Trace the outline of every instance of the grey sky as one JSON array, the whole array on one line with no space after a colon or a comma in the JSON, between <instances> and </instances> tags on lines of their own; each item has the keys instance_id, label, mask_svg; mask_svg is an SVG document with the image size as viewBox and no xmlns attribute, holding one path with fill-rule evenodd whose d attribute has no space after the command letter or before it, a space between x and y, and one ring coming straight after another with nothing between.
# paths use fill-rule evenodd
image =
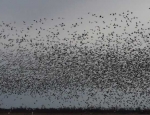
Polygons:
<instances>
[{"instance_id":1,"label":"grey sky","mask_svg":"<svg viewBox=\"0 0 150 115\"><path fill-rule=\"evenodd\" d=\"M59 16L68 18L68 17L72 18L84 15L85 14L88 12L95 13L104 14L116 12L120 12L129 10L132 11L139 16L148 16L149 11L148 10L150 1L148 0L143 0L145 1L139 0L114 0L93 0L95 1L87 0L43 0L45 1L39 0L14 0L10 1L2 0L0 2L0 10L1 20L6 20L11 21L16 20L14 21L21 20L27 20L25 21L36 19L43 17L50 18L54 18Z\"/></svg>"},{"instance_id":2,"label":"grey sky","mask_svg":"<svg viewBox=\"0 0 150 115\"><path fill-rule=\"evenodd\" d=\"M91 20L89 21L94 21L96 20L91 17L93 16L88 16L87 13L90 12L92 14L101 15L105 16L105 20L106 22L110 22L111 18L109 15L111 13L116 13L114 12L120 13L128 11L126 10L132 11L134 12L134 16L138 16L141 21L146 23L150 18L149 14L150 10L149 9L149 5L150 1L148 0L143 0L145 1L139 0L110 0L93 0L95 1L87 0L43 0L45 1L37 0L15 0L11 1L1 0L0 3L0 17L1 15L0 21L4 21L8 23L16 21L17 23L14 25L18 28L22 28L22 22L24 21L28 24L29 24L33 23L33 19L38 20L42 18L47 18L47 20L53 19L55 20L51 22L47 21L44 25L47 28L63 22L68 25L77 22L77 18L82 17L83 17L85 22ZM88 30L89 29L96 28L92 25L90 25L86 23L75 29L71 29L72 32L77 30L78 31L83 32L84 29ZM36 34L33 29L29 31L32 33L31 36ZM58 17L62 17L66 19L63 20L58 20ZM66 34L62 32L61 37L65 37ZM114 30L107 30L103 32L110 32ZM120 30L115 31L119 33L122 31ZM99 25L103 23L99 21ZM38 24L35 26L40 27ZM129 31L133 28L130 28ZM69 27L68 30L70 29Z\"/></svg>"},{"instance_id":3,"label":"grey sky","mask_svg":"<svg viewBox=\"0 0 150 115\"><path fill-rule=\"evenodd\" d=\"M102 15L106 16L105 21L109 21L110 19L109 14L117 12L118 13L126 12L128 10L134 12L134 15L138 17L141 21L146 23L146 22L150 20L150 0L0 0L0 24L2 20L3 21L8 22L6 23L17 21L16 26L19 28L23 27L22 26L22 21L26 21L26 23L32 23L34 19L38 20L41 18L46 18L47 20L54 19L54 21L52 22L47 21L45 25L43 26L46 28L53 25L57 24L64 22L58 20L58 17L62 17L65 18L65 23L70 24L76 22L78 17L83 17L85 22L86 21L93 20L93 18L89 17L88 17L87 13L90 12L91 14L94 13L98 15ZM21 102L16 100L15 105L13 100L12 99L13 97L13 99L17 97L18 96L15 97L9 96L8 99L0 95L0 99L3 104L4 105L0 105L0 107L5 107L16 106L14 107L20 106L23 102L25 106L29 106L27 102L31 103L29 107L39 107L44 104L47 106L48 102L43 99L40 100L38 96L37 99L39 99L39 103L35 106L33 103L35 100L29 96L29 98L27 97ZM76 103L81 103L82 108L83 107L87 105L83 102L82 104L81 101L82 98L79 99L81 100L70 100L72 101L70 104L77 106L79 105ZM82 31L85 29L89 29L94 27L90 26L85 24L85 25L78 28L78 31ZM58 103L55 98L55 104L53 104L53 107L56 107L60 105ZM113 102L113 98L109 103L113 104L117 104L117 102ZM31 31L31 36L37 34L33 31ZM70 106L69 102L65 102L65 106ZM96 95L100 95L102 100L103 100L103 95L99 93ZM122 98L125 99L125 97L131 97L130 95L126 95ZM97 103L97 102L90 101L94 103L90 104L93 105ZM108 107L109 106L105 103L104 107ZM72 31L76 31L76 29L72 29ZM121 103L122 107L126 107L122 104ZM83 96L80 91L81 96L81 98ZM68 25L68 30L70 30L69 26ZM37 23L37 27L40 26ZM111 30L109 30L105 32L109 32ZM140 99L144 99L144 97ZM64 103L63 100L62 103ZM65 37L65 32L64 35ZM137 94L132 94L135 95ZM137 99L138 101L138 96Z\"/></svg>"}]
</instances>

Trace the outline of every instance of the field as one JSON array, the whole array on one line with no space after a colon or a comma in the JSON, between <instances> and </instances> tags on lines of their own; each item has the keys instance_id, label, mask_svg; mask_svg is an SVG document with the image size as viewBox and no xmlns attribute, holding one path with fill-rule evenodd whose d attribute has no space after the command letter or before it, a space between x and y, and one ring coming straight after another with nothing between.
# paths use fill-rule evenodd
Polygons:
<instances>
[{"instance_id":1,"label":"field","mask_svg":"<svg viewBox=\"0 0 150 115\"><path fill-rule=\"evenodd\" d=\"M1 108L0 113L0 115L9 115L7 114L16 115L111 115L109 114L114 115L120 115L124 114L129 115L137 115L142 114L146 115L150 114L150 110L143 110L143 111L139 109L134 110L132 109L128 110L122 109L115 110L117 109L109 109L105 110L95 109L84 109L86 110L80 109L12 109L14 110L8 109L4 109L2 110Z\"/></svg>"},{"instance_id":2,"label":"field","mask_svg":"<svg viewBox=\"0 0 150 115\"><path fill-rule=\"evenodd\" d=\"M99 113L70 113L72 114L66 113L58 113L60 114L56 113L32 113L34 114L30 113L10 113L10 115L121 115L123 114L115 113L104 113L106 114ZM130 115L141 115L137 113L129 113L131 114L127 114ZM8 115L8 113L3 113L1 114L0 115ZM148 114L143 114L146 115L150 115Z\"/></svg>"}]
</instances>

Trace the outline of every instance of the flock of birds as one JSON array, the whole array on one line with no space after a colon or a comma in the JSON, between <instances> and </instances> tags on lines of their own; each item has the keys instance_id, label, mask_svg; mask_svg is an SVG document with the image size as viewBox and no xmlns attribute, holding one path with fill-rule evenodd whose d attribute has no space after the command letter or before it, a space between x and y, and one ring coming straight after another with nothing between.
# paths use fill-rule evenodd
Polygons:
<instances>
[{"instance_id":1,"label":"flock of birds","mask_svg":"<svg viewBox=\"0 0 150 115\"><path fill-rule=\"evenodd\" d=\"M92 103L88 103L88 100L96 95L100 91L111 88L125 92L126 94L136 90L141 92L146 91L149 87L150 77L149 79L150 71L150 39L149 41L150 34L149 32L150 28L145 26L149 24L149 21L145 24L138 20L138 17L133 16L133 12L128 11L119 14L117 13L108 14L111 18L110 22L105 21L105 16L94 14L87 12L91 17L89 21L84 21L84 16L77 19L78 21L70 25L63 23L48 27L44 25L48 23L48 19L44 18L37 20L33 20L33 23L28 25L27 22L23 21L23 28L17 27L15 26L16 22L11 23L7 23L3 21L0 25L0 90L1 94L6 94L5 98L8 98L11 94L24 95L31 95L36 97L37 94L42 95L46 95L50 101L49 105L55 102L51 98L52 96L59 100L63 97L64 93L68 95L63 99L66 101L74 97L79 98L78 92L85 94L88 88L88 96L89 96L85 102L89 107ZM89 28L78 32L78 26L80 29L83 24L89 24ZM51 91L55 91L47 96L46 94ZM58 17L58 20L65 20L64 18ZM100 97L94 98L97 102ZM107 93L112 92L109 89ZM104 96L109 97L106 93ZM34 104L38 103L37 99ZM55 21L55 19L51 19L51 21ZM71 100L69 104L73 104ZM14 99L15 101L19 99Z\"/></svg>"}]
</instances>

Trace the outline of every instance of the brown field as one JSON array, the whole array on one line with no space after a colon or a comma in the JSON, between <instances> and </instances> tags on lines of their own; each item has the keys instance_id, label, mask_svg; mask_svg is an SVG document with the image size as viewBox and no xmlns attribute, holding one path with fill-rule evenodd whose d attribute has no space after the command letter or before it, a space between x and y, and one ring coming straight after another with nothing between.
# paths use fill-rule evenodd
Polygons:
<instances>
[{"instance_id":1,"label":"brown field","mask_svg":"<svg viewBox=\"0 0 150 115\"><path fill-rule=\"evenodd\" d=\"M32 113L34 114L30 113L0 113L0 115L9 115L7 114L12 115L124 115L124 114L114 113L61 113L63 114L59 113ZM137 113L128 113L130 114L126 114L127 115L141 115ZM150 113L148 114L143 114L146 115L150 115Z\"/></svg>"}]
</instances>

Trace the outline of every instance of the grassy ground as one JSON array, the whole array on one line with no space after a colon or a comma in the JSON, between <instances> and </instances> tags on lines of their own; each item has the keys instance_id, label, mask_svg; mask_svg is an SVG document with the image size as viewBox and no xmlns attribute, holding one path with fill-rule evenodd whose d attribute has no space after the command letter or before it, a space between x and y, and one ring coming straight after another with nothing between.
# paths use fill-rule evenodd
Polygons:
<instances>
[{"instance_id":1,"label":"grassy ground","mask_svg":"<svg viewBox=\"0 0 150 115\"><path fill-rule=\"evenodd\" d=\"M14 115L122 115L124 114L114 113L32 113L34 114L30 113L0 113L0 115L9 115L7 114ZM137 113L128 113L130 114L125 114L128 115L141 115ZM150 115L150 114L143 114L146 115Z\"/></svg>"},{"instance_id":2,"label":"grassy ground","mask_svg":"<svg viewBox=\"0 0 150 115\"><path fill-rule=\"evenodd\" d=\"M79 109L69 109L65 108L67 109L58 109L60 110L56 109L33 109L35 110L29 109L12 109L14 110L8 109L0 109L0 115L9 115L7 114L16 115L111 115L109 114L114 115L120 115L124 114L129 115L140 115L138 114L150 115L150 110L146 109L148 110L140 110L138 107L136 110L130 109L131 110L120 109L116 110L112 108L112 109L107 110L97 109L85 109L87 110Z\"/></svg>"}]
</instances>

